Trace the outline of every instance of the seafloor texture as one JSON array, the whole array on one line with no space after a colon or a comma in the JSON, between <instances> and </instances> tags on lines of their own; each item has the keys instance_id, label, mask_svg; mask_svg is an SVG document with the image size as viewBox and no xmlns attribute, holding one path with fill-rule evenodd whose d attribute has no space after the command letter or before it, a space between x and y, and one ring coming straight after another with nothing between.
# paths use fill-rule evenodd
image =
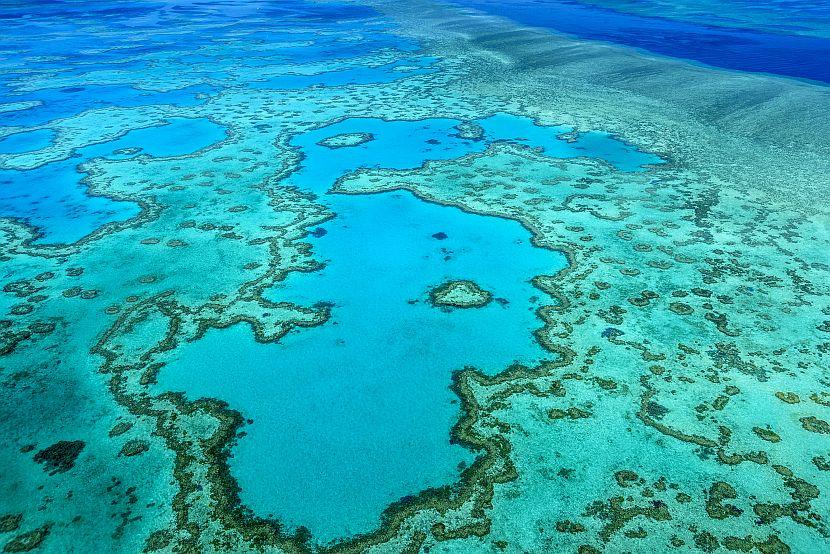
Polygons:
<instances>
[{"instance_id":1,"label":"seafloor texture","mask_svg":"<svg viewBox=\"0 0 830 554\"><path fill-rule=\"evenodd\" d=\"M698 65L532 29L469 8L422 1L323 3L292 0L278 2L52 3L0 6L0 189L2 288L0 363L0 543L5 551L158 551L587 552L696 551L822 552L830 549L830 210L830 92L825 86ZM730 20L754 29L757 13L738 6ZM827 35L814 16L800 35L820 40ZM679 20L698 21L685 3Z\"/></svg>"}]
</instances>

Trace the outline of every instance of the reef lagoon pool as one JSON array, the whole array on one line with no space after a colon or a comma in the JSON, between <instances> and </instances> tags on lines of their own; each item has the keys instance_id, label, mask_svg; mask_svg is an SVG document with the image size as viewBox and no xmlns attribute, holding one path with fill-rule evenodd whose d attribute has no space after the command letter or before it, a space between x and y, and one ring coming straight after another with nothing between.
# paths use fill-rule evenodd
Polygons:
<instances>
[{"instance_id":1,"label":"reef lagoon pool","mask_svg":"<svg viewBox=\"0 0 830 554\"><path fill-rule=\"evenodd\" d=\"M830 96L825 61L830 30L825 5L807 0L761 4L704 0L440 1L109 0L97 2L4 3L0 8L0 423L0 547L5 552L573 552L823 552L829 548L830 384L825 376L830 334L830 180Z\"/></svg>"},{"instance_id":2,"label":"reef lagoon pool","mask_svg":"<svg viewBox=\"0 0 830 554\"><path fill-rule=\"evenodd\" d=\"M568 265L564 254L532 245L530 233L517 222L474 214L420 200L407 191L367 195L326 194L322 201L336 216L311 231L310 245L325 266L317 272L292 274L265 294L269 300L303 305L330 304L332 317L320 327L295 331L271 346L257 343L244 325L210 333L201 341L186 346L160 373L159 390L182 390L190 397L215 397L238 407L253 420L232 457L231 472L237 477L245 503L259 513L271 514L295 528L303 524L322 542L365 533L378 526L383 508L415 491L451 484L472 460L470 453L446 439L459 416L458 401L447 386L454 372L471 366L490 375L516 363L528 367L559 357L543 349L532 335L539 323L536 311L553 300L530 282L537 276L554 275ZM572 142L556 137L572 129L539 126L529 119L499 114L464 125L455 120L386 121L375 119L348 119L302 134L291 142L303 154L303 166L289 181L301 189L325 194L340 177L364 168L414 169L428 162L483 151L492 141L515 141L553 157L595 156L631 171L662 161L597 132ZM484 307L473 309L433 304L429 292L446 282L473 281L492 296Z\"/></svg>"}]
</instances>

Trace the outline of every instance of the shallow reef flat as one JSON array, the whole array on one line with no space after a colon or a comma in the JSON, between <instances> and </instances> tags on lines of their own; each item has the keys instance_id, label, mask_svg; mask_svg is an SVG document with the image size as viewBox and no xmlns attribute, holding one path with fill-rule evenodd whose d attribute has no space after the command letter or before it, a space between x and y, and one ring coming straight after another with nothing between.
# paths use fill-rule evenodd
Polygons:
<instances>
[{"instance_id":1,"label":"shallow reef flat","mask_svg":"<svg viewBox=\"0 0 830 554\"><path fill-rule=\"evenodd\" d=\"M830 343L830 133L828 88L782 78L726 71L552 34L473 10L429 1L322 3L294 1L170 9L114 3L102 13L51 6L33 20L7 18L14 32L3 39L0 145L0 289L0 430L0 543L6 551L508 552L697 551L823 552L830 548L830 384L826 372ZM448 283L465 284L461 300L476 292L475 308L435 308L429 292Z\"/></svg>"}]
</instances>

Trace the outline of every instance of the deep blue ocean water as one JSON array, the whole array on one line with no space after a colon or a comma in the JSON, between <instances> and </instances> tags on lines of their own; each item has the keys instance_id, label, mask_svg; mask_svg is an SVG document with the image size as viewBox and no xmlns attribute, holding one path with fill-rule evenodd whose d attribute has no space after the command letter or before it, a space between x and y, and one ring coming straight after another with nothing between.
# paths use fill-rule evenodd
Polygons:
<instances>
[{"instance_id":1,"label":"deep blue ocean water","mask_svg":"<svg viewBox=\"0 0 830 554\"><path fill-rule=\"evenodd\" d=\"M665 56L690 60L712 66L735 70L766 73L830 83L830 39L789 33L784 28L779 32L768 32L725 25L711 25L629 13L568 0L455 0L456 3L508 18L521 23L550 29L576 37L625 45ZM717 20L729 15L729 5L725 1L718 11L712 13L712 19ZM822 14L830 26L830 2ZM797 10L801 2L790 2L786 9Z\"/></svg>"}]
</instances>

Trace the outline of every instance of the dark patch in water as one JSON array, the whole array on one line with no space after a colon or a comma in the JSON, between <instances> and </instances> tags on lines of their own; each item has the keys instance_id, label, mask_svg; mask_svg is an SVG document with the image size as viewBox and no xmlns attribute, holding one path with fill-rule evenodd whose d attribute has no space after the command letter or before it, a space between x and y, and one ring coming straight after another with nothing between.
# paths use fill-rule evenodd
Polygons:
<instances>
[{"instance_id":1,"label":"dark patch in water","mask_svg":"<svg viewBox=\"0 0 830 554\"><path fill-rule=\"evenodd\" d=\"M447 234L443 232L438 232L434 234L433 233L432 237L438 240L444 240L448 238Z\"/></svg>"},{"instance_id":2,"label":"dark patch in water","mask_svg":"<svg viewBox=\"0 0 830 554\"><path fill-rule=\"evenodd\" d=\"M600 335L604 338L615 338L624 334L624 332L619 329L611 327L607 327Z\"/></svg>"},{"instance_id":3,"label":"dark patch in water","mask_svg":"<svg viewBox=\"0 0 830 554\"><path fill-rule=\"evenodd\" d=\"M663 418L669 411L666 407L660 404L653 401L649 401L646 405L646 411L648 415L654 419L659 420Z\"/></svg>"},{"instance_id":4,"label":"dark patch in water","mask_svg":"<svg viewBox=\"0 0 830 554\"><path fill-rule=\"evenodd\" d=\"M64 473L72 468L77 458L85 446L84 441L77 440L75 441L60 441L42 450L35 454L34 459L36 463L44 464L44 471L48 471L51 476L60 473Z\"/></svg>"}]
</instances>

